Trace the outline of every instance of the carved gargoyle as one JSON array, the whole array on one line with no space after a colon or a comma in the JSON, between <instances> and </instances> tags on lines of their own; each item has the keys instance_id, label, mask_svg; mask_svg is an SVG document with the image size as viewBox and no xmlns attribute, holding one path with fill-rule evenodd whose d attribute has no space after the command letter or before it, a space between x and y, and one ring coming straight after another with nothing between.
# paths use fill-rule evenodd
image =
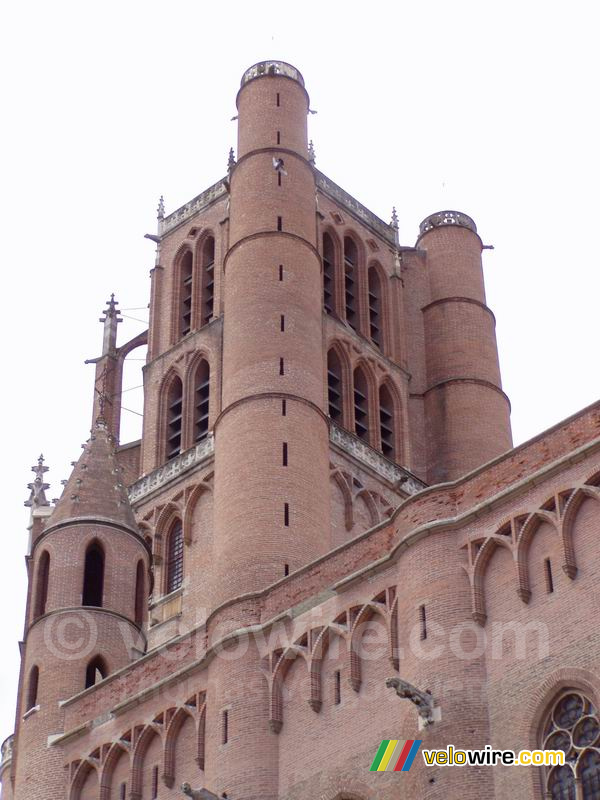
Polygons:
<instances>
[{"instance_id":1,"label":"carved gargoyle","mask_svg":"<svg viewBox=\"0 0 600 800\"><path fill-rule=\"evenodd\" d=\"M393 677L386 680L386 687L395 689L398 696L402 698L409 699L417 708L418 714L423 720L425 725L429 725L433 723L433 714L434 702L433 697L429 691L422 691L417 688L408 682L396 677Z\"/></svg>"},{"instance_id":2,"label":"carved gargoyle","mask_svg":"<svg viewBox=\"0 0 600 800\"><path fill-rule=\"evenodd\" d=\"M187 782L182 784L181 789L184 795L188 797L192 798L192 800L220 800L217 796L211 792L203 788L201 789L192 789L191 785Z\"/></svg>"}]
</instances>

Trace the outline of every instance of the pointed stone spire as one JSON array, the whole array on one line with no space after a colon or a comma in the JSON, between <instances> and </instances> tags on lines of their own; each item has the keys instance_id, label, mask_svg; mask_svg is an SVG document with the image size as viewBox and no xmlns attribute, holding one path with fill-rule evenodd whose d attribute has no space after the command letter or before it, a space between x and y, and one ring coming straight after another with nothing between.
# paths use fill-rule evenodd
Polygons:
<instances>
[{"instance_id":1,"label":"pointed stone spire","mask_svg":"<svg viewBox=\"0 0 600 800\"><path fill-rule=\"evenodd\" d=\"M114 439L110 436L106 424L99 420L93 428L89 439L83 447L83 451L72 472L58 501L47 526L49 528L68 521L105 521L126 527L137 533L138 531L126 488L122 481L122 470L117 461Z\"/></svg>"},{"instance_id":2,"label":"pointed stone spire","mask_svg":"<svg viewBox=\"0 0 600 800\"><path fill-rule=\"evenodd\" d=\"M114 292L107 303L107 307L104 311L104 316L98 320L104 324L104 330L102 355L110 354L114 354L116 350L117 332L117 325L123 321L120 317L120 312L117 308L118 303L115 299Z\"/></svg>"},{"instance_id":3,"label":"pointed stone spire","mask_svg":"<svg viewBox=\"0 0 600 800\"><path fill-rule=\"evenodd\" d=\"M43 506L49 506L50 504L45 495L45 490L50 489L50 484L44 482L44 474L48 471L48 467L44 465L44 456L40 454L37 465L30 467L35 474L35 480L26 486L30 489L30 496L24 503L25 507L29 507L33 510Z\"/></svg>"},{"instance_id":4,"label":"pointed stone spire","mask_svg":"<svg viewBox=\"0 0 600 800\"><path fill-rule=\"evenodd\" d=\"M308 150L308 159L310 164L314 166L316 163L316 156L314 146L312 138L309 143Z\"/></svg>"},{"instance_id":5,"label":"pointed stone spire","mask_svg":"<svg viewBox=\"0 0 600 800\"><path fill-rule=\"evenodd\" d=\"M228 161L227 166L228 173L231 173L236 164L236 161L233 147L231 147L229 151Z\"/></svg>"},{"instance_id":6,"label":"pointed stone spire","mask_svg":"<svg viewBox=\"0 0 600 800\"><path fill-rule=\"evenodd\" d=\"M159 201L157 209L157 218L160 222L164 219L165 213L164 198L161 194Z\"/></svg>"},{"instance_id":7,"label":"pointed stone spire","mask_svg":"<svg viewBox=\"0 0 600 800\"><path fill-rule=\"evenodd\" d=\"M391 227L395 230L395 235L396 245L400 244L399 243L399 221L397 211L395 205L392 210L391 222L390 223Z\"/></svg>"}]
</instances>

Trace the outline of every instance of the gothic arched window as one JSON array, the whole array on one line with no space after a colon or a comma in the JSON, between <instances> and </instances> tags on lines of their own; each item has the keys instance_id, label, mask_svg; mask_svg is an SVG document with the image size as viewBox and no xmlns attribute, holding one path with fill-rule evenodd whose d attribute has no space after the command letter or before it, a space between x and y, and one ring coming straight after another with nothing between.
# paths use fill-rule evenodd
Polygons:
<instances>
[{"instance_id":1,"label":"gothic arched window","mask_svg":"<svg viewBox=\"0 0 600 800\"><path fill-rule=\"evenodd\" d=\"M345 304L346 320L353 329L358 329L358 318L356 302L358 273L358 253L356 245L353 239L349 237L344 237L344 272Z\"/></svg>"},{"instance_id":2,"label":"gothic arched window","mask_svg":"<svg viewBox=\"0 0 600 800\"><path fill-rule=\"evenodd\" d=\"M170 459L180 454L182 441L182 414L183 396L182 381L176 376L172 381L168 391L167 404L166 459Z\"/></svg>"},{"instance_id":3,"label":"gothic arched window","mask_svg":"<svg viewBox=\"0 0 600 800\"><path fill-rule=\"evenodd\" d=\"M339 358L335 350L331 349L328 353L327 360L328 392L328 405L329 415L333 421L343 425L343 398L342 367Z\"/></svg>"},{"instance_id":4,"label":"gothic arched window","mask_svg":"<svg viewBox=\"0 0 600 800\"><path fill-rule=\"evenodd\" d=\"M145 574L144 563L142 559L137 562L136 573L135 596L135 622L140 627L142 626L144 618L144 609L146 601L145 584Z\"/></svg>"},{"instance_id":5,"label":"gothic arched window","mask_svg":"<svg viewBox=\"0 0 600 800\"><path fill-rule=\"evenodd\" d=\"M87 606L91 606L102 607L103 603L104 575L104 551L101 545L97 542L92 542L86 550L84 566L84 576L82 598L82 605Z\"/></svg>"},{"instance_id":6,"label":"gothic arched window","mask_svg":"<svg viewBox=\"0 0 600 800\"><path fill-rule=\"evenodd\" d=\"M335 268L335 250L332 238L328 233L324 233L322 241L323 255L323 302L326 313L331 314L335 312L336 308L336 291Z\"/></svg>"},{"instance_id":7,"label":"gothic arched window","mask_svg":"<svg viewBox=\"0 0 600 800\"><path fill-rule=\"evenodd\" d=\"M214 273L215 251L215 239L211 236L205 240L202 249L201 261L202 273L201 281L202 289L201 312L201 326L205 325L212 320L214 305Z\"/></svg>"},{"instance_id":8,"label":"gothic arched window","mask_svg":"<svg viewBox=\"0 0 600 800\"><path fill-rule=\"evenodd\" d=\"M191 331L192 323L193 280L193 255L191 251L187 250L183 255L179 264L180 295L179 312L179 329L180 337L184 337Z\"/></svg>"},{"instance_id":9,"label":"gothic arched window","mask_svg":"<svg viewBox=\"0 0 600 800\"><path fill-rule=\"evenodd\" d=\"M105 663L101 656L95 656L88 664L86 668L85 683L85 687L86 689L91 687L102 680L109 674Z\"/></svg>"},{"instance_id":10,"label":"gothic arched window","mask_svg":"<svg viewBox=\"0 0 600 800\"><path fill-rule=\"evenodd\" d=\"M45 550L42 554L39 560L36 585L36 591L34 609L34 619L36 619L44 614L46 610L49 580L50 558L49 552Z\"/></svg>"},{"instance_id":11,"label":"gothic arched window","mask_svg":"<svg viewBox=\"0 0 600 800\"><path fill-rule=\"evenodd\" d=\"M382 315L382 290L380 277L377 268L373 266L368 269L368 299L369 321L369 334L372 341L379 349L383 350Z\"/></svg>"},{"instance_id":12,"label":"gothic arched window","mask_svg":"<svg viewBox=\"0 0 600 800\"><path fill-rule=\"evenodd\" d=\"M369 441L369 402L368 381L363 369L359 366L354 373L354 402L355 432L357 436L368 443Z\"/></svg>"},{"instance_id":13,"label":"gothic arched window","mask_svg":"<svg viewBox=\"0 0 600 800\"><path fill-rule=\"evenodd\" d=\"M561 750L565 752L565 766L544 767L544 788L547 797L553 800L600 800L600 718L597 710L586 696L577 690L572 689L562 693L555 702L544 723L541 747L547 750ZM580 783L580 794L576 788L576 778Z\"/></svg>"},{"instance_id":14,"label":"gothic arched window","mask_svg":"<svg viewBox=\"0 0 600 800\"><path fill-rule=\"evenodd\" d=\"M379 406L380 428L381 448L384 455L391 460L395 460L395 424L394 405L393 398L389 389L384 383L380 388L379 393Z\"/></svg>"},{"instance_id":15,"label":"gothic arched window","mask_svg":"<svg viewBox=\"0 0 600 800\"><path fill-rule=\"evenodd\" d=\"M26 706L26 711L29 711L37 705L37 701L39 678L39 669L37 665L34 665L29 672L29 677L27 689Z\"/></svg>"},{"instance_id":16,"label":"gothic arched window","mask_svg":"<svg viewBox=\"0 0 600 800\"><path fill-rule=\"evenodd\" d=\"M168 594L181 587L183 579L183 568L184 546L183 528L180 520L176 520L173 524L169 533L167 545L166 594Z\"/></svg>"},{"instance_id":17,"label":"gothic arched window","mask_svg":"<svg viewBox=\"0 0 600 800\"><path fill-rule=\"evenodd\" d=\"M195 389L194 394L194 441L196 442L202 439L208 434L209 428L209 405L210 383L210 370L208 362L202 359L196 368L194 385Z\"/></svg>"}]
</instances>

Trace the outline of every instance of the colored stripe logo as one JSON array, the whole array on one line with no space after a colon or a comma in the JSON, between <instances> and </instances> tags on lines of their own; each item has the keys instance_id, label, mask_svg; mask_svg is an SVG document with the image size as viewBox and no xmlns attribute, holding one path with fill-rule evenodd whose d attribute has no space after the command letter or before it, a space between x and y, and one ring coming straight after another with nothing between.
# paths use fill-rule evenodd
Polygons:
<instances>
[{"instance_id":1,"label":"colored stripe logo","mask_svg":"<svg viewBox=\"0 0 600 800\"><path fill-rule=\"evenodd\" d=\"M371 764L370 771L379 771L383 772L400 771L408 771L412 764L422 742L422 740L383 740L378 749L375 758Z\"/></svg>"}]
</instances>

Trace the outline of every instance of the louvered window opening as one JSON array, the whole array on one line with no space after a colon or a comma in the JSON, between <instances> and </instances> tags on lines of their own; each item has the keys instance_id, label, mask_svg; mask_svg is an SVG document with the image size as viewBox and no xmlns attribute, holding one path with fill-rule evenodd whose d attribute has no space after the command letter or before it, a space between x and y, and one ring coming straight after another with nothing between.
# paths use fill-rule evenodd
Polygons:
<instances>
[{"instance_id":1,"label":"louvered window opening","mask_svg":"<svg viewBox=\"0 0 600 800\"><path fill-rule=\"evenodd\" d=\"M207 361L203 361L199 366L196 373L195 408L195 441L199 441L207 436L209 429L209 407L210 373Z\"/></svg>"},{"instance_id":2,"label":"louvered window opening","mask_svg":"<svg viewBox=\"0 0 600 800\"><path fill-rule=\"evenodd\" d=\"M354 398L355 424L355 432L357 436L365 441L368 441L368 403L366 382L360 373L355 375Z\"/></svg>"},{"instance_id":3,"label":"louvered window opening","mask_svg":"<svg viewBox=\"0 0 600 800\"><path fill-rule=\"evenodd\" d=\"M330 353L328 360L328 395L329 415L333 421L341 423L343 417L341 372L339 363L334 353Z\"/></svg>"},{"instance_id":4,"label":"louvered window opening","mask_svg":"<svg viewBox=\"0 0 600 800\"><path fill-rule=\"evenodd\" d=\"M205 325L211 321L214 309L214 273L215 251L215 239L211 237L206 240L203 250L202 268L203 274L203 287L202 312L201 325Z\"/></svg>"},{"instance_id":5,"label":"louvered window opening","mask_svg":"<svg viewBox=\"0 0 600 800\"><path fill-rule=\"evenodd\" d=\"M344 242L344 263L345 285L345 300L346 320L353 329L357 330L357 319L356 310L355 291L357 256L357 251L354 242L347 237Z\"/></svg>"},{"instance_id":6,"label":"louvered window opening","mask_svg":"<svg viewBox=\"0 0 600 800\"><path fill-rule=\"evenodd\" d=\"M180 380L176 380L169 393L168 409L167 436L167 459L170 459L180 454L181 450L182 426L182 388Z\"/></svg>"},{"instance_id":7,"label":"louvered window opening","mask_svg":"<svg viewBox=\"0 0 600 800\"><path fill-rule=\"evenodd\" d=\"M370 337L373 343L381 349L382 344L381 339L381 289L379 277L375 268L369 269L369 282L368 301L369 309Z\"/></svg>"},{"instance_id":8,"label":"louvered window opening","mask_svg":"<svg viewBox=\"0 0 600 800\"><path fill-rule=\"evenodd\" d=\"M167 583L166 590L167 594L176 590L181 586L183 579L183 562L184 548L183 531L181 522L177 520L172 529L169 538L167 572Z\"/></svg>"},{"instance_id":9,"label":"louvered window opening","mask_svg":"<svg viewBox=\"0 0 600 800\"><path fill-rule=\"evenodd\" d=\"M334 250L332 241L330 235L324 234L323 239L323 267L324 277L323 300L324 308L327 314L332 314L334 311Z\"/></svg>"},{"instance_id":10,"label":"louvered window opening","mask_svg":"<svg viewBox=\"0 0 600 800\"><path fill-rule=\"evenodd\" d=\"M382 454L393 461L395 456L394 437L394 424L392 399L386 388L382 387L380 391L380 428L381 444Z\"/></svg>"},{"instance_id":11,"label":"louvered window opening","mask_svg":"<svg viewBox=\"0 0 600 800\"><path fill-rule=\"evenodd\" d=\"M193 260L192 253L188 251L184 256L181 263L181 337L185 336L191 331L192 313L192 308Z\"/></svg>"}]
</instances>

